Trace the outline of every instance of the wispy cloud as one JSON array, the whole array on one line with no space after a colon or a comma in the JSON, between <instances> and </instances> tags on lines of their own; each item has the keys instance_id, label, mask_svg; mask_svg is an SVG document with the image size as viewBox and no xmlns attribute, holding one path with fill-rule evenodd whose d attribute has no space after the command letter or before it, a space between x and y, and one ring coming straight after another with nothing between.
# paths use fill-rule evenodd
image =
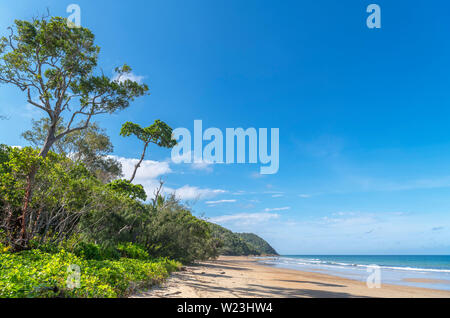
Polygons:
<instances>
[{"instance_id":1,"label":"wispy cloud","mask_svg":"<svg viewBox=\"0 0 450 318\"><path fill-rule=\"evenodd\" d=\"M270 213L239 213L241 214L225 215L212 218L211 217L211 221L215 223L238 223L242 225L248 225L255 224L268 221L268 220L280 218L278 214Z\"/></svg>"},{"instance_id":2,"label":"wispy cloud","mask_svg":"<svg viewBox=\"0 0 450 318\"><path fill-rule=\"evenodd\" d=\"M229 199L231 200L225 200L209 201L204 202L209 205L215 205L223 203L234 203L237 201L233 199Z\"/></svg>"},{"instance_id":3,"label":"wispy cloud","mask_svg":"<svg viewBox=\"0 0 450 318\"><path fill-rule=\"evenodd\" d=\"M177 189L167 189L168 192L170 192L174 193L176 197L182 200L200 200L210 198L220 194L223 194L227 192L226 190L218 189L201 188L194 186L186 185Z\"/></svg>"},{"instance_id":4,"label":"wispy cloud","mask_svg":"<svg viewBox=\"0 0 450 318\"><path fill-rule=\"evenodd\" d=\"M265 191L262 193L271 195L271 197L276 198L280 197L284 197L284 192L278 191Z\"/></svg>"},{"instance_id":5,"label":"wispy cloud","mask_svg":"<svg viewBox=\"0 0 450 318\"><path fill-rule=\"evenodd\" d=\"M283 211L291 209L291 207L282 207L278 208L268 208L264 209L265 212L278 211Z\"/></svg>"}]
</instances>

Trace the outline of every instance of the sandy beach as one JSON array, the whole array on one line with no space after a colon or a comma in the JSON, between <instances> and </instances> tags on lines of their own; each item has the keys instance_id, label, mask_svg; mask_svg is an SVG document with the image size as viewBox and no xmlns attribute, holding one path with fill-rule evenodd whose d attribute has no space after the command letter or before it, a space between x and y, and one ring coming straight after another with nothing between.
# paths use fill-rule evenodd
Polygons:
<instances>
[{"instance_id":1,"label":"sandy beach","mask_svg":"<svg viewBox=\"0 0 450 318\"><path fill-rule=\"evenodd\" d=\"M161 286L134 296L136 298L253 298L265 297L270 298L292 298L301 297L312 298L386 297L393 298L442 297L450 297L450 291L446 291L394 285L383 285L378 289L369 289L364 282L317 273L277 268L259 264L256 260L249 257L231 257L221 256L218 260L201 262L193 266L185 267L183 271L175 273Z\"/></svg>"}]
</instances>

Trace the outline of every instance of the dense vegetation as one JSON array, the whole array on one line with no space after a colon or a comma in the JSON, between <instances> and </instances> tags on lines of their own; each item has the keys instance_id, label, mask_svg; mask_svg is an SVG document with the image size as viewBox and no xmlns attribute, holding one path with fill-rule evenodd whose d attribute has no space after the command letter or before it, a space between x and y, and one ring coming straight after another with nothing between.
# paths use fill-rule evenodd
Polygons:
<instances>
[{"instance_id":1,"label":"dense vegetation","mask_svg":"<svg viewBox=\"0 0 450 318\"><path fill-rule=\"evenodd\" d=\"M248 244L258 251L259 255L278 255L278 254L274 248L267 242L263 239L257 235L253 233L234 233L238 236Z\"/></svg>"},{"instance_id":2,"label":"dense vegetation","mask_svg":"<svg viewBox=\"0 0 450 318\"><path fill-rule=\"evenodd\" d=\"M32 146L22 148L0 145L0 297L123 297L139 288L159 282L183 263L216 257L218 242L212 237L207 223L194 217L189 210L173 196L163 197L162 184L152 198L148 198L142 185L132 183L140 164L136 165L132 178L128 180L122 179L121 165L109 156L114 149L110 139L93 119L97 115L113 114L129 107L134 99L147 94L148 86L130 79L131 68L125 64L117 69L110 79L97 67L100 48L95 45L95 37L88 28L71 28L62 17L44 17L30 21L16 20L5 37L0 37L0 84L15 86L24 93L26 102L42 112L43 118L35 118L30 129L21 134ZM169 148L176 144L171 138L172 130L165 122L158 120L146 129L132 123L125 123L121 131L122 136L134 135L144 142L141 163L149 144Z\"/></svg>"},{"instance_id":3,"label":"dense vegetation","mask_svg":"<svg viewBox=\"0 0 450 318\"><path fill-rule=\"evenodd\" d=\"M109 78L96 69L100 48L94 44L94 35L86 28L69 28L64 18L43 18L30 21L16 21L6 37L0 38L0 83L14 86L25 92L27 103L39 109L45 117L34 120L30 129L21 134L31 147L13 147L0 144L0 297L125 297L136 290L159 282L183 264L217 257L220 252L230 255L264 254L271 249L255 237L241 237L193 216L190 210L172 195L163 195L163 182L150 198L142 186L133 181L150 145L166 148L173 148L172 128L160 120L145 128L130 122L123 124L121 135L125 137L133 135L143 143L143 149L130 179L123 179L121 165L110 156L113 146L108 136L92 118L97 115L115 113L128 107L134 99L146 94L148 86L129 80L130 67L125 65L116 69L113 77Z\"/></svg>"},{"instance_id":4,"label":"dense vegetation","mask_svg":"<svg viewBox=\"0 0 450 318\"><path fill-rule=\"evenodd\" d=\"M212 236L220 242L220 246L218 248L218 253L222 255L230 255L234 256L249 255L278 255L276 251L264 240L255 234L249 233L235 233L214 223L209 223L212 232Z\"/></svg>"},{"instance_id":5,"label":"dense vegetation","mask_svg":"<svg viewBox=\"0 0 450 318\"><path fill-rule=\"evenodd\" d=\"M166 259L151 259L145 251L134 245L120 245L116 248L105 250L94 244L82 244L70 250L59 248L52 251L44 251L40 249L33 249L16 253L10 253L3 250L0 253L0 297L125 297L138 290L160 282L166 278L169 273L180 268L180 263Z\"/></svg>"},{"instance_id":6,"label":"dense vegetation","mask_svg":"<svg viewBox=\"0 0 450 318\"><path fill-rule=\"evenodd\" d=\"M197 218L173 196L164 197L160 194L148 204L134 197L135 190L132 184L130 189L116 188L100 180L81 163L51 151L45 159L41 159L33 148L14 148L2 145L0 152L0 297L110 297L125 296L137 289L159 282L182 264L217 256L217 240L212 237L207 223ZM21 232L21 221L22 197L26 186L28 169L36 159L41 163L35 178L34 195L29 205L29 217L26 228L27 245L17 245ZM80 266L80 287L67 289L68 266Z\"/></svg>"}]
</instances>

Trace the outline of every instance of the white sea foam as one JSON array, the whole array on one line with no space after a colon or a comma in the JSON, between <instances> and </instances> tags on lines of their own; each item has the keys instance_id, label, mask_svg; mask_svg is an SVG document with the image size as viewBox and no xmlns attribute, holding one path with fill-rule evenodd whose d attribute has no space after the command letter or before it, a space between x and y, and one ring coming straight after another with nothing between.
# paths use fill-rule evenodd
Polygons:
<instances>
[{"instance_id":1,"label":"white sea foam","mask_svg":"<svg viewBox=\"0 0 450 318\"><path fill-rule=\"evenodd\" d=\"M347 268L351 267L355 268L367 268L372 266L372 265L352 263L337 262L333 261L316 259L297 258L281 257L273 258L269 260L264 260L263 262L268 264L279 265L315 266L324 267L338 267ZM378 265L383 269L404 271L425 272L450 273L450 269L444 269L428 268L401 266L396 266Z\"/></svg>"}]
</instances>

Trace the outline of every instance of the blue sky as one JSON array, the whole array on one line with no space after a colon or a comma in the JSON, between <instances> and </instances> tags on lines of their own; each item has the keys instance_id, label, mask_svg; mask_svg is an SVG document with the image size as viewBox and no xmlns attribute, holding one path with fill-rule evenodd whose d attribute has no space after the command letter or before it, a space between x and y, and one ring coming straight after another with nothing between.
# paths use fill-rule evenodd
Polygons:
<instances>
[{"instance_id":1,"label":"blue sky","mask_svg":"<svg viewBox=\"0 0 450 318\"><path fill-rule=\"evenodd\" d=\"M97 44L101 46L100 67L108 74L124 62L132 66L134 75L150 86L151 95L138 100L128 109L116 115L96 119L110 135L115 147L114 155L122 158L126 172L130 170L132 159L139 156L141 148L136 140L119 137L122 122L131 121L147 125L160 118L171 126L193 129L193 120L202 119L204 128L280 128L280 168L278 174L261 176L258 165L178 165L170 162L170 151L151 148L137 179L150 191L159 177L165 179L167 191L175 191L192 204L194 212L236 231L254 232L268 240L281 254L447 254L450 250L450 98L450 48L448 15L450 4L444 1L344 1L264 1L260 0L232 1L41 1L22 0L0 4L0 34L16 19L27 19L45 12L48 6L52 15L67 16L66 7L73 2L81 6L82 24L95 32ZM12 145L26 145L20 134L30 126L31 118L40 118L43 114L27 105L24 95L12 87L0 86L0 113L10 119L0 122L0 142ZM366 8L372 2L381 6L382 29L368 29Z\"/></svg>"}]
</instances>

